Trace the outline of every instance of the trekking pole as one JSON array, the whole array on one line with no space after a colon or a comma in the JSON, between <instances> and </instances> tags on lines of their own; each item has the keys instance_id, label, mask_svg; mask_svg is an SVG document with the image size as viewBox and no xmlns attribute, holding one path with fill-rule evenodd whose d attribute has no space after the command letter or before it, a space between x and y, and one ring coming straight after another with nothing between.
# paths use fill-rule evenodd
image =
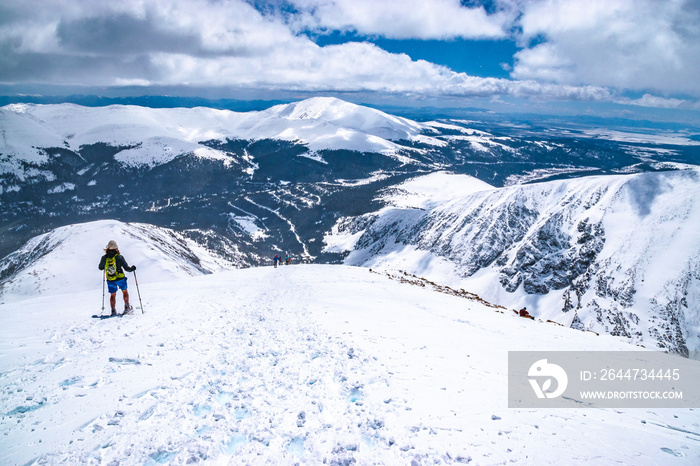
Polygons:
<instances>
[{"instance_id":1,"label":"trekking pole","mask_svg":"<svg viewBox=\"0 0 700 466\"><path fill-rule=\"evenodd\" d=\"M141 299L140 292L138 284L138 282L135 270L134 269L133 273L138 295L140 304L142 310L142 314L144 314L145 313Z\"/></svg>"},{"instance_id":2,"label":"trekking pole","mask_svg":"<svg viewBox=\"0 0 700 466\"><path fill-rule=\"evenodd\" d=\"M102 292L103 290L102 299L102 313L104 313L105 305L105 277L106 273L103 269L103 285Z\"/></svg>"}]
</instances>

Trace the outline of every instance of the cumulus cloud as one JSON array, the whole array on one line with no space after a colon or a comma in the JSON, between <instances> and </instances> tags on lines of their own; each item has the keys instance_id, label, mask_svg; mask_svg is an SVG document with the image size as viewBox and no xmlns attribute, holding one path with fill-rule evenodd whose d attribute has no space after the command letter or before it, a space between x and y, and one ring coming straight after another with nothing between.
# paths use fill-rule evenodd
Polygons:
<instances>
[{"instance_id":1,"label":"cumulus cloud","mask_svg":"<svg viewBox=\"0 0 700 466\"><path fill-rule=\"evenodd\" d=\"M520 83L501 79L472 77L423 60L414 61L406 55L389 53L372 44L355 42L320 47L303 35L294 34L283 20L274 15L265 15L248 3L239 0L171 2L167 0L107 2L87 0L78 8L69 1L52 3L53 10L34 17L32 12L42 1L28 0L20 10L13 10L15 18L0 25L0 42L8 54L2 80L21 79L49 80L69 84L108 85L136 84L261 87L269 89L404 92L412 93L485 96L495 94L536 95L539 87L535 82ZM382 24L391 24L388 35L414 34L419 36L503 34L501 24L488 18L483 8L465 8L453 0L417 1L410 5L399 2L327 2L299 0L299 7L313 10L323 27L344 27L349 24L366 32L380 31ZM569 87L548 85L540 89L545 95L565 98L573 94ZM346 20L330 24L336 11Z\"/></svg>"},{"instance_id":2,"label":"cumulus cloud","mask_svg":"<svg viewBox=\"0 0 700 466\"><path fill-rule=\"evenodd\" d=\"M163 54L184 55L194 59L209 57L259 57L264 60L269 51L287 47L291 43L308 41L308 39L295 37L285 25L264 17L252 6L241 0L214 2L203 0L176 2L164 0L107 2L96 0L45 2L41 0L24 0L11 7L5 4L0 9L0 78L4 82L29 81L65 84L108 85L114 82L126 80L146 80L156 83L166 78L153 58Z\"/></svg>"},{"instance_id":3,"label":"cumulus cloud","mask_svg":"<svg viewBox=\"0 0 700 466\"><path fill-rule=\"evenodd\" d=\"M224 57L208 58L171 54L159 54L153 58L154 64L163 71L164 78L161 84L178 84L184 82L195 82L199 85L212 86L228 86L233 85L271 89L280 88L291 90L318 91L365 91L418 94L429 96L474 96L509 95L519 97L533 97L568 100L604 100L610 98L610 94L606 89L590 86L572 86L553 84L543 84L533 81L515 81L504 79L475 77L421 60L414 61L406 55L389 53L373 44L356 42L320 47L311 42L295 44L292 54L290 48L272 51L265 61L255 57Z\"/></svg>"},{"instance_id":4,"label":"cumulus cloud","mask_svg":"<svg viewBox=\"0 0 700 466\"><path fill-rule=\"evenodd\" d=\"M531 98L622 102L608 87L638 88L632 72L649 66L649 81L661 82L661 70L645 64L649 59L638 50L651 26L640 20L643 31L632 31L631 20L624 17L630 10L622 0L572 0L568 1L540 0L527 4L516 0L498 0L487 10L476 1L442 0L408 0L401 2L358 0L215 0L123 0L115 3L98 0L24 0L20 2L0 2L0 83L24 82L95 86L182 86L275 89L309 91L358 91L399 93L428 96L511 96ZM424 60L412 60L408 55L388 52L369 42L349 42L321 47L306 36L309 31L353 31L359 34L398 38L500 38L508 34L521 10L523 50L518 53L512 79L474 77ZM659 33L655 43L666 44L675 52L665 59L684 77L697 59L688 56L697 45L688 45L681 39L697 33L697 26L687 22L673 24L677 35ZM651 95L629 104L668 106L672 100L654 100ZM673 7L669 18L675 18L689 6L680 0L668 0ZM601 53L603 39L611 41L611 54ZM630 46L629 63L622 61L624 44ZM662 53L658 49L646 47L645 52L652 58ZM679 78L687 87L697 86L696 79ZM590 32L601 22L600 39ZM654 11L649 0L640 0L641 4ZM528 45L533 38L542 38L536 45Z\"/></svg>"},{"instance_id":5,"label":"cumulus cloud","mask_svg":"<svg viewBox=\"0 0 700 466\"><path fill-rule=\"evenodd\" d=\"M397 39L506 38L513 17L504 9L489 15L483 6L465 6L458 0L413 0L391 1L363 0L289 0L298 9L296 14L291 16L290 23L298 30L323 31L350 31L365 35L373 35Z\"/></svg>"},{"instance_id":6,"label":"cumulus cloud","mask_svg":"<svg viewBox=\"0 0 700 466\"><path fill-rule=\"evenodd\" d=\"M694 0L535 0L523 6L523 14L520 20L522 31L521 41L524 49L517 53L512 77L516 79L531 79L570 84L589 84L620 89L642 90L646 89L664 93L686 93L700 97L700 29L700 3Z\"/></svg>"},{"instance_id":7,"label":"cumulus cloud","mask_svg":"<svg viewBox=\"0 0 700 466\"><path fill-rule=\"evenodd\" d=\"M645 94L641 98L635 99L618 99L617 102L628 105L633 105L645 107L664 108L677 108L690 106L693 104L683 99L669 98L665 98L649 94Z\"/></svg>"}]
</instances>

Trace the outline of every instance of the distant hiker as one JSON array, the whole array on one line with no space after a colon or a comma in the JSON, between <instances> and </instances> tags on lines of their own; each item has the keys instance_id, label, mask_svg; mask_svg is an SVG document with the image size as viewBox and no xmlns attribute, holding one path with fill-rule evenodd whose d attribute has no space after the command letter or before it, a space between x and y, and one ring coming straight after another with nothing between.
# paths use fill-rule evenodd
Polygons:
<instances>
[{"instance_id":1,"label":"distant hiker","mask_svg":"<svg viewBox=\"0 0 700 466\"><path fill-rule=\"evenodd\" d=\"M111 315L113 316L117 315L116 310L116 294L119 288L123 291L124 307L124 314L130 313L133 309L129 302L129 295L127 289L127 279L123 271L134 272L137 266L129 266L124 257L120 253L117 244L114 240L110 240L105 249L105 255L103 255L98 266L99 270L104 270L110 295Z\"/></svg>"},{"instance_id":2,"label":"distant hiker","mask_svg":"<svg viewBox=\"0 0 700 466\"><path fill-rule=\"evenodd\" d=\"M281 257L279 255L275 255L273 259L275 269L276 267L277 269L278 263L281 263Z\"/></svg>"},{"instance_id":3,"label":"distant hiker","mask_svg":"<svg viewBox=\"0 0 700 466\"><path fill-rule=\"evenodd\" d=\"M287 255L285 260L286 264L286 265L290 265L291 259L289 256L290 255Z\"/></svg>"}]
</instances>

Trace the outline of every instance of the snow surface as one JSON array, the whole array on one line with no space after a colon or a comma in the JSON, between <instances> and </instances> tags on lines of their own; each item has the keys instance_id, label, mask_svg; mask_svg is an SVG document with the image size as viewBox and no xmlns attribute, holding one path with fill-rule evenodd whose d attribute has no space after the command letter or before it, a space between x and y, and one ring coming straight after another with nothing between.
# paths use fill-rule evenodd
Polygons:
<instances>
[{"instance_id":1,"label":"snow surface","mask_svg":"<svg viewBox=\"0 0 700 466\"><path fill-rule=\"evenodd\" d=\"M462 175L445 172L435 172L426 175L418 176L385 190L380 199L395 207L401 207L428 208L434 205L481 191L495 189L491 185L476 178L466 175Z\"/></svg>"},{"instance_id":2,"label":"snow surface","mask_svg":"<svg viewBox=\"0 0 700 466\"><path fill-rule=\"evenodd\" d=\"M648 133L640 132L615 130L604 128L596 128L592 129L584 129L581 134L588 137L604 139L613 141L646 144L672 145L685 146L695 146L700 145L700 142L690 138L690 135L684 132L672 132L674 131Z\"/></svg>"},{"instance_id":3,"label":"snow surface","mask_svg":"<svg viewBox=\"0 0 700 466\"><path fill-rule=\"evenodd\" d=\"M450 464L472 462L476 464L698 464L700 457L700 420L695 409L598 409L520 410L507 408L507 352L511 350L634 350L619 338L584 333L499 312L476 302L395 281L366 269L343 266L296 265L239 270L141 285L145 313L103 320L89 318L98 311L99 285L86 292L39 297L2 305L0 325L0 464L181 464L203 462L210 464ZM126 243L122 251L135 263L142 263L141 251ZM88 280L93 271L86 268L76 279ZM53 253L56 265L64 259Z\"/></svg>"},{"instance_id":4,"label":"snow surface","mask_svg":"<svg viewBox=\"0 0 700 466\"><path fill-rule=\"evenodd\" d=\"M581 172L591 171L592 167L570 167L568 168L548 168L531 170L521 174L513 174L508 176L504 182L504 186L510 186L530 183L557 175L569 174ZM632 168L628 168L633 173L637 172Z\"/></svg>"}]
</instances>

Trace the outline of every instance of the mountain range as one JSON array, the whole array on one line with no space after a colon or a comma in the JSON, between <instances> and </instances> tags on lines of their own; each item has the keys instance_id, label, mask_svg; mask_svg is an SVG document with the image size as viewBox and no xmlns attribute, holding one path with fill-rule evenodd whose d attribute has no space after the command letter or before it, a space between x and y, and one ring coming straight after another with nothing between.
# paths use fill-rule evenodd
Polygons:
<instances>
[{"instance_id":1,"label":"mountain range","mask_svg":"<svg viewBox=\"0 0 700 466\"><path fill-rule=\"evenodd\" d=\"M624 336L639 344L654 342L656 346L684 354L700 349L700 314L696 303L700 298L700 201L700 170L577 178L495 189L466 176L437 173L421 177L386 190L384 197L388 205L377 212L339 220L325 242L331 250L350 252L344 263L366 267L398 269L472 291L492 302L528 308L538 317L578 329Z\"/></svg>"},{"instance_id":2,"label":"mountain range","mask_svg":"<svg viewBox=\"0 0 700 466\"><path fill-rule=\"evenodd\" d=\"M250 112L194 108L157 109L131 106L83 107L70 104L45 105L13 104L0 108L0 291L3 297L31 295L45 275L40 259L90 227L78 225L108 219L122 237L143 235L173 245L173 253L152 260L175 265L184 256L186 273L205 273L224 268L266 265L275 253L289 254L295 262L339 263L399 269L463 287L505 307L526 306L536 316L576 328L624 336L636 343L656 346L685 355L698 349L698 264L697 203L700 150L697 135L693 131L575 125L546 127L530 124L440 118L417 121L331 98L316 98ZM87 253L100 255L102 243L81 242ZM143 250L129 256L144 257Z\"/></svg>"}]
</instances>

